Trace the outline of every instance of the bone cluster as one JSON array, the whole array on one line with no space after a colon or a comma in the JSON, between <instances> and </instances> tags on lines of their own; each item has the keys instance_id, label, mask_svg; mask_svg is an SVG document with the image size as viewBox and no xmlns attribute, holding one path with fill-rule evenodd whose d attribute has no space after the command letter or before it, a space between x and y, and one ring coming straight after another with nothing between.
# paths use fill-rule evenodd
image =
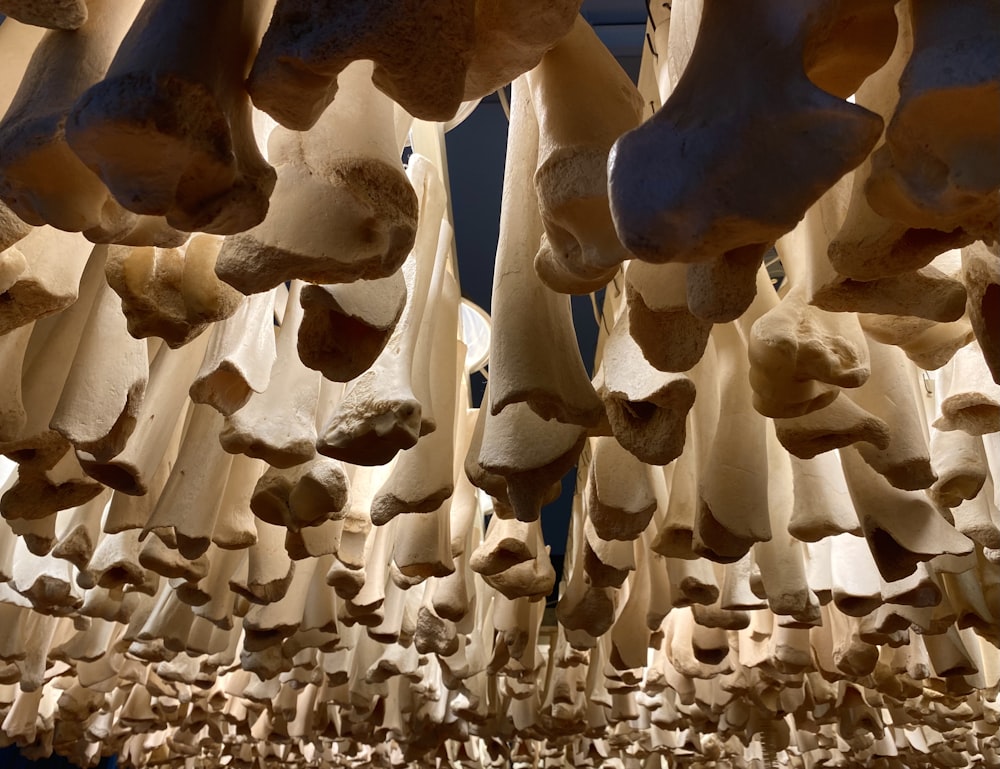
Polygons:
<instances>
[{"instance_id":1,"label":"bone cluster","mask_svg":"<svg viewBox=\"0 0 1000 769\"><path fill-rule=\"evenodd\" d=\"M39 757L57 751L85 767L112 753L130 767L692 767L997 767L1000 763L1000 10L996 0L684 0L652 4L640 85L633 84L579 13L580 0L0 0L0 321L0 741ZM509 133L494 278L488 392L480 408L470 404L441 120L511 81ZM556 575L539 521L569 472L577 478L563 576ZM586 372L573 326L569 295L605 291L596 375Z\"/></svg>"}]
</instances>

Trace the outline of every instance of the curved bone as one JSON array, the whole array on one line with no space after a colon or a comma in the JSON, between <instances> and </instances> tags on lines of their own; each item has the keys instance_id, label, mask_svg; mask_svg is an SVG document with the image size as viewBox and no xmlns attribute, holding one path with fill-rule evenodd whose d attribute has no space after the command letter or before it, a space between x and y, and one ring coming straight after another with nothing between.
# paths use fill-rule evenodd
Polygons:
<instances>
[{"instance_id":1,"label":"curved bone","mask_svg":"<svg viewBox=\"0 0 1000 769\"><path fill-rule=\"evenodd\" d=\"M944 431L932 427L930 441L932 467L938 479L928 492L936 502L950 508L960 505L963 500L972 500L981 492L989 471L982 439L978 436L960 430Z\"/></svg>"},{"instance_id":2,"label":"curved bone","mask_svg":"<svg viewBox=\"0 0 1000 769\"><path fill-rule=\"evenodd\" d=\"M407 172L419 193L420 219L414 249L403 267L407 285L407 304L386 347L370 369L355 381L332 415L316 447L320 453L354 464L386 464L398 451L413 447L420 436L433 431L433 425L423 414L414 387L414 358L435 264L444 259L449 239L440 237L445 204L443 186L437 171L426 158L412 154Z\"/></svg>"},{"instance_id":3,"label":"curved bone","mask_svg":"<svg viewBox=\"0 0 1000 769\"><path fill-rule=\"evenodd\" d=\"M761 256L771 242L794 226L811 203L840 177L863 160L877 139L883 124L877 115L845 102L811 83L803 69L805 54L835 26L842 9L830 2L781 9L782 25L772 23L763 8L732 8L715 0L706 0L695 47L674 92L650 121L619 139L612 151L609 168L612 213L623 244L639 258L654 262L707 260L742 249L755 248ZM737 106L723 119L707 127L692 117L707 109L706 100L720 97ZM736 78L729 69L730 57L745 58L753 53L755 66L742 69ZM765 72L781 73L782 86L764 91L759 87ZM790 145L781 124L794 125L800 141ZM789 185L780 168L795 168L795 182ZM683 155L683 170L663 166ZM724 83L728 96L721 96L718 83ZM719 198L718 189L728 190L724 199ZM661 163L650 163L650 158L663 158Z\"/></svg>"},{"instance_id":4,"label":"curved bone","mask_svg":"<svg viewBox=\"0 0 1000 769\"><path fill-rule=\"evenodd\" d=\"M0 311L0 334L6 333L20 326L63 310L77 299L82 274L93 247L80 234L66 233L46 226L34 228L14 246L10 247L3 258L5 264L25 264L23 269L15 269L16 277L9 274L8 286L3 293L5 300Z\"/></svg>"},{"instance_id":5,"label":"curved bone","mask_svg":"<svg viewBox=\"0 0 1000 769\"><path fill-rule=\"evenodd\" d=\"M76 579L78 585L85 587L93 581L88 571L88 565L92 557L100 536L102 515L110 499L110 489L105 489L91 500L63 514L59 522L59 537L51 552L54 557L67 560L74 565L79 572Z\"/></svg>"},{"instance_id":6,"label":"curved bone","mask_svg":"<svg viewBox=\"0 0 1000 769\"><path fill-rule=\"evenodd\" d=\"M978 344L974 342L958 352L940 376L940 416L933 424L939 431L962 430L972 435L982 435L1000 431L1000 385L995 382L986 366Z\"/></svg>"},{"instance_id":7,"label":"curved bone","mask_svg":"<svg viewBox=\"0 0 1000 769\"><path fill-rule=\"evenodd\" d=\"M630 257L617 238L607 201L607 157L614 140L640 123L643 100L624 71L584 19L578 16L570 32L543 55L539 64L526 75L539 132L538 161L534 182L547 243L535 257L534 268L547 287L566 293L589 293L602 287L612 278L620 263Z\"/></svg>"},{"instance_id":8,"label":"curved bone","mask_svg":"<svg viewBox=\"0 0 1000 769\"><path fill-rule=\"evenodd\" d=\"M650 464L665 465L680 456L684 446L687 415L695 400L695 385L686 375L662 373L649 364L630 331L631 317L627 305L617 320L605 345L599 374L595 377L612 432L619 443L641 461Z\"/></svg>"},{"instance_id":9,"label":"curved bone","mask_svg":"<svg viewBox=\"0 0 1000 769\"><path fill-rule=\"evenodd\" d=\"M462 101L466 69L474 43L474 4L468 0L437 0L433 7L404 0L373 6L361 0L351 0L332 10L319 0L278 0L248 79L248 87L255 104L288 128L304 131L312 127L338 93L338 76L355 59L370 59L376 63L372 79L376 86L416 118L438 121L452 118Z\"/></svg>"},{"instance_id":10,"label":"curved bone","mask_svg":"<svg viewBox=\"0 0 1000 769\"><path fill-rule=\"evenodd\" d=\"M150 367L149 385L136 419L136 426L124 449L110 460L103 462L84 452L78 452L81 465L90 477L125 494L142 495L149 491L151 482L165 454L188 402L186 392L202 360L208 339L204 336L176 351L162 346Z\"/></svg>"},{"instance_id":11,"label":"curved bone","mask_svg":"<svg viewBox=\"0 0 1000 769\"><path fill-rule=\"evenodd\" d=\"M993 501L993 481L987 479L980 494L969 500L962 500L951 511L957 529L985 549L1000 549L1000 513Z\"/></svg>"},{"instance_id":12,"label":"curved bone","mask_svg":"<svg viewBox=\"0 0 1000 769\"><path fill-rule=\"evenodd\" d=\"M266 10L264 4L230 0L207 7L193 0L146 0L121 44L103 80L78 99L66 124L66 137L72 149L88 167L97 173L120 204L136 213L163 217L177 230L227 234L247 229L263 220L276 175L261 156L252 133L250 102L242 85Z\"/></svg>"},{"instance_id":13,"label":"curved bone","mask_svg":"<svg viewBox=\"0 0 1000 769\"><path fill-rule=\"evenodd\" d=\"M401 170L394 126L392 102L370 84L371 63L355 62L341 74L341 93L309 133L298 133L277 127L269 140L272 158L278 163L277 181L267 216L258 226L227 239L217 267L218 275L243 293L262 292L294 277L321 284L387 277L399 268L413 245L418 216L416 195Z\"/></svg>"},{"instance_id":14,"label":"curved bone","mask_svg":"<svg viewBox=\"0 0 1000 769\"><path fill-rule=\"evenodd\" d=\"M860 442L867 442L881 450L889 448L890 430L886 423L857 405L851 398L840 392L832 403L816 411L792 418L775 419L777 437L788 452L802 459L810 459L822 453Z\"/></svg>"},{"instance_id":15,"label":"curved bone","mask_svg":"<svg viewBox=\"0 0 1000 769\"><path fill-rule=\"evenodd\" d=\"M252 295L240 304L232 315L214 325L210 342L202 366L190 388L189 393L192 402L210 405L228 417L247 404L253 394L264 392L267 388L276 357L274 314L275 291Z\"/></svg>"},{"instance_id":16,"label":"curved bone","mask_svg":"<svg viewBox=\"0 0 1000 769\"><path fill-rule=\"evenodd\" d=\"M975 53L1000 47L1000 12L994 3L982 0L954 9L924 0L912 0L909 5L913 28L913 50L899 80L899 99L886 129L886 143L872 155L872 174L864 189L873 210L915 228L967 233L974 238L997 239L998 232L997 210L1000 204L1000 152L996 147L1000 132L996 109L1000 79L995 60ZM928 179L926 169L935 168L933 181Z\"/></svg>"},{"instance_id":17,"label":"curved bone","mask_svg":"<svg viewBox=\"0 0 1000 769\"><path fill-rule=\"evenodd\" d=\"M140 529L131 529L113 534L102 534L88 564L88 571L95 585L109 589L114 589L129 585L131 589L148 595L155 595L158 577L139 564L139 557L141 546L139 539Z\"/></svg>"},{"instance_id":18,"label":"curved bone","mask_svg":"<svg viewBox=\"0 0 1000 769\"><path fill-rule=\"evenodd\" d=\"M0 126L0 142L4 146L3 175L0 194L22 220L35 225L48 224L67 231L82 231L94 242L120 241L142 226L143 235L159 245L175 245L186 238L161 220L143 219L121 207L93 171L86 167L67 145L64 132L67 115L79 96L102 77L139 6L138 0L113 1L91 0L89 17L75 32L55 31L48 33L37 47L17 93Z\"/></svg>"},{"instance_id":19,"label":"curved bone","mask_svg":"<svg viewBox=\"0 0 1000 769\"><path fill-rule=\"evenodd\" d=\"M950 323L938 323L921 318L890 315L863 314L858 317L867 335L884 344L894 344L900 347L917 366L926 370L936 370L948 363L957 351L975 338L970 321L965 317Z\"/></svg>"},{"instance_id":20,"label":"curved bone","mask_svg":"<svg viewBox=\"0 0 1000 769\"><path fill-rule=\"evenodd\" d=\"M673 264L655 265L632 259L628 264L625 275L625 290L629 316L629 331L651 365L662 371L677 372L688 371L700 360L705 351L713 324L693 314L688 308L685 281L686 266Z\"/></svg>"},{"instance_id":21,"label":"curved bone","mask_svg":"<svg viewBox=\"0 0 1000 769\"><path fill-rule=\"evenodd\" d=\"M212 323L223 320L233 314L243 300L239 293L217 279L213 273L222 239L210 235L196 234L181 248L162 249L151 247L134 248L115 246L109 247L106 268L107 282L121 298L130 333L137 338L156 336L162 338L173 348L182 346L200 334Z\"/></svg>"},{"instance_id":22,"label":"curved bone","mask_svg":"<svg viewBox=\"0 0 1000 769\"><path fill-rule=\"evenodd\" d=\"M541 417L584 426L595 425L604 410L586 374L574 331L569 297L552 291L540 281L529 260L538 247L542 226L531 180L538 146L538 129L532 109L527 79L521 78L513 83L511 125L505 167L499 239L492 294L493 328L490 343L491 380L489 409L494 417L511 404L526 403Z\"/></svg>"},{"instance_id":23,"label":"curved bone","mask_svg":"<svg viewBox=\"0 0 1000 769\"><path fill-rule=\"evenodd\" d=\"M105 283L99 289L73 360L73 364L49 426L60 433L79 450L89 453L99 461L106 461L123 450L134 429L148 381L149 366L146 342L130 336L119 298ZM94 253L91 258L99 260L99 253Z\"/></svg>"},{"instance_id":24,"label":"curved bone","mask_svg":"<svg viewBox=\"0 0 1000 769\"><path fill-rule=\"evenodd\" d=\"M385 278L330 285L309 285L303 288L301 297L304 313L299 331L298 354L304 365L319 371L329 380L346 382L358 377L371 367L385 348L406 304L406 284L401 270Z\"/></svg>"},{"instance_id":25,"label":"curved bone","mask_svg":"<svg viewBox=\"0 0 1000 769\"><path fill-rule=\"evenodd\" d=\"M297 340L303 312L300 302L301 283L295 280L290 288L283 320L276 344L276 356L267 387L264 391L252 395L245 407L226 417L219 439L225 451L263 459L276 468L288 468L310 460L315 454L317 410L321 379L320 375L302 364L297 353Z\"/></svg>"},{"instance_id":26,"label":"curved bone","mask_svg":"<svg viewBox=\"0 0 1000 769\"><path fill-rule=\"evenodd\" d=\"M1000 247L995 243L991 248L980 242L962 250L962 278L968 293L968 314L984 357L996 383L1000 383L1000 330L1000 278Z\"/></svg>"}]
</instances>

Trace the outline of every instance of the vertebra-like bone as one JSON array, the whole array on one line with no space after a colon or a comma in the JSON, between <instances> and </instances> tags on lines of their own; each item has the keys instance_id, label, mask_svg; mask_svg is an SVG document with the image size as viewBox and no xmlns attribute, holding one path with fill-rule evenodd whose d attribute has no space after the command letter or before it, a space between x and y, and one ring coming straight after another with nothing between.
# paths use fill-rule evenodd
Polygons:
<instances>
[{"instance_id":1,"label":"vertebra-like bone","mask_svg":"<svg viewBox=\"0 0 1000 769\"><path fill-rule=\"evenodd\" d=\"M252 131L250 102L243 85L268 3L226 0L207 6L195 0L146 0L116 54L103 81L91 88L78 100L67 121L66 136L73 151L99 175L119 203L135 213L164 216L170 225L182 231L201 231L228 234L244 230L264 219L276 175L260 155Z\"/></svg>"}]
</instances>

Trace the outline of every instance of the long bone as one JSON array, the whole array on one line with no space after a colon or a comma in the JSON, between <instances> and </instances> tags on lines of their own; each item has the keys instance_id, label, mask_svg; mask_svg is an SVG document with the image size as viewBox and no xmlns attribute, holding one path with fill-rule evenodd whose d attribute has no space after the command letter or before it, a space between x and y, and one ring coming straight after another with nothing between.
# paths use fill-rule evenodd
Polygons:
<instances>
[{"instance_id":1,"label":"long bone","mask_svg":"<svg viewBox=\"0 0 1000 769\"><path fill-rule=\"evenodd\" d=\"M640 123L642 99L628 77L584 19L579 16L569 33L541 57L540 63L526 75L539 130L538 161L534 182L546 238L534 261L535 271L550 289L571 293L588 293L604 286L629 254L619 242L607 202L607 155L614 140Z\"/></svg>"},{"instance_id":2,"label":"long bone","mask_svg":"<svg viewBox=\"0 0 1000 769\"><path fill-rule=\"evenodd\" d=\"M276 342L276 355L267 387L261 392L253 394L245 406L226 417L219 439L224 449L233 454L240 453L265 460L275 468L288 468L310 460L315 454L316 432L316 415L320 393L321 376L301 363L297 353L297 338L304 311L299 301L302 283L294 280L288 295L284 317Z\"/></svg>"},{"instance_id":3,"label":"long bone","mask_svg":"<svg viewBox=\"0 0 1000 769\"><path fill-rule=\"evenodd\" d=\"M217 267L218 276L246 294L266 290L295 277L315 283L336 283L387 277L401 265L413 245L418 222L417 197L401 170L391 101L370 83L371 63L355 62L341 74L341 94L307 134L276 128L269 141L271 158L277 165L277 181L267 215L259 225L227 239Z\"/></svg>"},{"instance_id":4,"label":"long bone","mask_svg":"<svg viewBox=\"0 0 1000 769\"><path fill-rule=\"evenodd\" d=\"M966 316L950 323L938 323L927 319L892 315L861 314L858 318L866 334L880 343L898 345L917 366L926 370L936 370L945 365L957 351L975 338L971 323Z\"/></svg>"},{"instance_id":5,"label":"long bone","mask_svg":"<svg viewBox=\"0 0 1000 769\"><path fill-rule=\"evenodd\" d=\"M199 2L146 0L116 53L103 80L79 97L66 123L66 137L75 154L101 178L121 205L136 213L163 216L175 229L229 234L247 229L263 220L276 175L261 156L253 136L250 101L242 85L269 4L230 0L207 7Z\"/></svg>"},{"instance_id":6,"label":"long bone","mask_svg":"<svg viewBox=\"0 0 1000 769\"><path fill-rule=\"evenodd\" d=\"M22 220L35 225L47 224L69 231L82 231L94 242L146 242L158 245L179 245L187 235L173 229L161 220L139 217L121 207L93 171L86 167L67 145L64 132L67 116L79 96L102 78L140 4L136 0L113 2L98 0L89 4L90 15L81 27L73 31L49 31L37 47L17 93L0 125L0 142L4 149L2 166L4 173L0 194ZM132 232L137 230L138 241L132 240Z\"/></svg>"},{"instance_id":7,"label":"long bone","mask_svg":"<svg viewBox=\"0 0 1000 769\"><path fill-rule=\"evenodd\" d=\"M1000 121L997 117L1000 71L995 56L983 54L1000 46L1000 12L992 2L973 2L956 9L923 0L907 2L913 29L913 50L899 79L899 100L886 127L885 142L872 156L872 173L864 189L870 205L881 214L923 231L929 228L985 239L996 239L1000 233L996 213L1000 200L1000 150ZM933 182L928 177L926 168L935 167Z\"/></svg>"},{"instance_id":8,"label":"long bone","mask_svg":"<svg viewBox=\"0 0 1000 769\"><path fill-rule=\"evenodd\" d=\"M1000 334L997 330L1000 326L1000 245L987 246L983 243L976 243L962 250L962 279L968 293L968 314L984 357L995 382L1000 383Z\"/></svg>"},{"instance_id":9,"label":"long bone","mask_svg":"<svg viewBox=\"0 0 1000 769\"><path fill-rule=\"evenodd\" d=\"M622 243L640 258L650 261L701 261L746 250L762 255L772 241L792 228L811 203L845 173L862 161L877 139L883 124L877 115L850 104L811 83L804 69L804 58L826 39L834 52L843 39L834 30L844 11L840 3L774 4L774 16L760 8L733 9L715 0L706 0L693 53L670 98L649 122L619 139L612 151L609 168L612 211ZM756 66L739 69L739 76L725 79L728 96L722 97L714 83L722 82L719 73L729 70L732 57L752 58ZM731 105L721 119L707 126L697 118L710 112L720 97ZM759 80L764 71L781 72L782 86L762 91ZM801 142L789 145L782 130L775 130L777 114L788 127L794 125ZM686 162L680 172L663 167L682 152ZM787 185L784 168L796 168L795 183ZM699 170L707 167L715 170L707 176ZM724 198L716 193L718 189L729 190ZM878 4L890 10L892 2ZM650 157L663 159L651 164Z\"/></svg>"},{"instance_id":10,"label":"long bone","mask_svg":"<svg viewBox=\"0 0 1000 769\"><path fill-rule=\"evenodd\" d=\"M617 440L611 437L599 437L591 440L591 457L588 472L588 486L585 501L587 513L596 533L603 539L633 540L641 535L652 518L657 506L657 501L652 474L658 472L656 468L649 468L620 446Z\"/></svg>"},{"instance_id":11,"label":"long bone","mask_svg":"<svg viewBox=\"0 0 1000 769\"><path fill-rule=\"evenodd\" d=\"M951 362L942 370L938 380L939 408L941 415L934 423L934 427L940 430L961 430L971 435L982 435L1000 431L1000 385L995 382L986 366L978 344L974 342L957 352Z\"/></svg>"},{"instance_id":12,"label":"long bone","mask_svg":"<svg viewBox=\"0 0 1000 769\"><path fill-rule=\"evenodd\" d=\"M403 268L407 283L407 304L386 347L369 370L355 380L334 412L317 444L319 453L356 464L385 464L399 451L414 446L419 437L433 430L433 424L422 415L421 405L416 396L414 380L415 353L422 319L426 309L434 266L449 244L440 236L445 204L443 186L437 170L426 158L413 154L407 171L415 187L419 190L420 216L414 249Z\"/></svg>"},{"instance_id":13,"label":"long bone","mask_svg":"<svg viewBox=\"0 0 1000 769\"><path fill-rule=\"evenodd\" d=\"M539 139L538 125L533 112L527 78L520 78L512 85L511 122L505 166L499 239L492 294L493 329L490 341L491 380L489 410L494 417L511 404L525 403L542 418L590 427L597 423L603 409L586 373L574 331L569 297L553 291L540 281L531 263L531 257L538 247L542 226L532 178Z\"/></svg>"},{"instance_id":14,"label":"long bone","mask_svg":"<svg viewBox=\"0 0 1000 769\"><path fill-rule=\"evenodd\" d=\"M248 87L255 104L288 128L304 131L312 127L338 93L338 76L355 59L369 59L375 63L372 82L413 116L427 120L446 120L452 117L463 99L466 69L475 41L473 0L439 0L432 6L402 0L377 6L354 0L331 9L318 0L278 0L248 79Z\"/></svg>"}]
</instances>

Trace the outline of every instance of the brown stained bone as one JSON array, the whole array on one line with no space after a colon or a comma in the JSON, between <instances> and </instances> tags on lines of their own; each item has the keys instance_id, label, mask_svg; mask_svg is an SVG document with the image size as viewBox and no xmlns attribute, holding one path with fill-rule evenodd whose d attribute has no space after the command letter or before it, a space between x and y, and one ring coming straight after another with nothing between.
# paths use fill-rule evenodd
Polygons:
<instances>
[{"instance_id":1,"label":"brown stained bone","mask_svg":"<svg viewBox=\"0 0 1000 769\"><path fill-rule=\"evenodd\" d=\"M707 0L693 53L672 95L649 122L618 140L612 152L609 175L612 211L622 243L640 258L651 262L702 261L752 248L761 256L771 242L792 228L808 207L841 176L862 161L877 139L883 124L877 115L845 102L813 84L803 70L804 58L820 38L831 37L831 51L844 39L833 32L843 11L838 2L825 2L781 10L782 25L771 24L761 8L738 10ZM709 108L705 100L720 98L718 83L724 82L736 106L726 119L707 128L694 117ZM753 50L755 66L742 69L738 77L731 77L728 56L746 57ZM675 159L682 145L687 145L684 172L651 162L649 158ZM760 85L768 72L781 74L782 86L762 93ZM780 124L794 126L802 142L790 145ZM780 168L796 168L791 186ZM718 189L729 190L722 200ZM716 169L706 176L703 168Z\"/></svg>"},{"instance_id":2,"label":"brown stained bone","mask_svg":"<svg viewBox=\"0 0 1000 769\"><path fill-rule=\"evenodd\" d=\"M0 358L3 362L3 369L0 373L0 444L15 440L23 432L27 419L22 398L22 371L24 358L33 330L34 323L29 323L0 336Z\"/></svg>"},{"instance_id":3,"label":"brown stained bone","mask_svg":"<svg viewBox=\"0 0 1000 769\"><path fill-rule=\"evenodd\" d=\"M98 0L89 4L90 15L78 30L49 32L37 47L19 89L0 125L0 142L3 146L4 181L0 186L0 194L22 220L35 225L48 224L67 231L82 231L94 242L120 242L131 237L134 230L141 229L136 235L158 245L177 245L187 237L160 220L141 218L121 207L93 171L87 168L65 143L66 116L79 96L102 78L140 4L136 1L114 2Z\"/></svg>"},{"instance_id":4,"label":"brown stained bone","mask_svg":"<svg viewBox=\"0 0 1000 769\"><path fill-rule=\"evenodd\" d=\"M486 96L536 66L546 51L571 30L581 4L579 0L560 0L540 6L524 0L491 0L475 4L475 43L466 73L464 97L469 100Z\"/></svg>"},{"instance_id":5,"label":"brown stained bone","mask_svg":"<svg viewBox=\"0 0 1000 769\"><path fill-rule=\"evenodd\" d=\"M543 228L532 182L539 137L527 79L521 78L513 83L511 125L505 167L499 239L493 285L493 328L490 343L491 383L489 409L494 416L512 404L525 403L542 418L584 426L595 426L604 409L589 380L576 342L569 297L555 293L540 281L531 263L531 255L537 249Z\"/></svg>"},{"instance_id":6,"label":"brown stained bone","mask_svg":"<svg viewBox=\"0 0 1000 769\"><path fill-rule=\"evenodd\" d=\"M791 455L793 487L793 507L788 527L789 533L802 542L814 542L843 533L859 534L860 530L837 454L825 453L811 459L804 459Z\"/></svg>"},{"instance_id":7,"label":"brown stained bone","mask_svg":"<svg viewBox=\"0 0 1000 769\"><path fill-rule=\"evenodd\" d=\"M2 295L4 299L0 312L0 333L6 333L17 327L63 310L76 300L82 274L93 247L79 234L65 233L47 226L35 228L6 251L3 261L6 266L14 268L5 281L7 285Z\"/></svg>"},{"instance_id":8,"label":"brown stained bone","mask_svg":"<svg viewBox=\"0 0 1000 769\"><path fill-rule=\"evenodd\" d=\"M299 300L302 284L296 280L290 287L283 320L276 343L276 355L267 387L262 392L253 394L246 405L226 417L219 439L224 449L233 454L241 453L264 460L274 467L287 468L309 461L315 455L317 407L320 394L320 374L302 365L297 353L297 339L304 312Z\"/></svg>"},{"instance_id":9,"label":"brown stained bone","mask_svg":"<svg viewBox=\"0 0 1000 769\"><path fill-rule=\"evenodd\" d=\"M195 234L183 248L162 249L151 247L134 248L115 246L109 247L106 270L108 283L121 298L130 333L138 339L158 335L174 348L182 346L200 334L212 323L223 320L234 313L243 299L238 293L215 277L214 270L222 239L210 235Z\"/></svg>"},{"instance_id":10,"label":"brown stained bone","mask_svg":"<svg viewBox=\"0 0 1000 769\"><path fill-rule=\"evenodd\" d=\"M899 79L899 99L886 128L886 143L872 155L872 174L864 189L870 205L882 215L916 228L930 228L946 232L964 232L977 239L996 239L1000 233L997 210L1000 205L1000 149L1000 119L997 115L997 93L1000 77L995 60L978 52L995 50L1000 43L1000 12L992 2L973 2L954 8L922 0L914 0L908 4L913 27L913 50Z\"/></svg>"},{"instance_id":11,"label":"brown stained bone","mask_svg":"<svg viewBox=\"0 0 1000 769\"><path fill-rule=\"evenodd\" d=\"M471 0L437 0L432 7L406 0L375 6L360 0L353 0L332 10L317 0L278 0L249 77L248 88L256 106L290 129L304 131L312 127L338 93L338 75L353 61L366 58L375 62L372 78L377 87L415 117L428 120L446 120L453 116L462 101L465 87L465 73L475 43L474 4Z\"/></svg>"},{"instance_id":12,"label":"brown stained bone","mask_svg":"<svg viewBox=\"0 0 1000 769\"><path fill-rule=\"evenodd\" d=\"M617 441L643 463L667 465L680 455L684 447L687 416L695 400L695 386L691 379L683 374L663 373L650 365L632 334L630 308L625 306L605 344L600 371L595 378L598 393L602 399L612 433Z\"/></svg>"},{"instance_id":13,"label":"brown stained bone","mask_svg":"<svg viewBox=\"0 0 1000 769\"><path fill-rule=\"evenodd\" d=\"M713 324L694 315L688 308L685 279L686 266L672 264L654 265L632 259L628 265L625 276L625 291L630 321L630 332L651 365L662 371L678 372L687 371L695 365L704 353Z\"/></svg>"},{"instance_id":14,"label":"brown stained bone","mask_svg":"<svg viewBox=\"0 0 1000 769\"><path fill-rule=\"evenodd\" d=\"M136 425L136 421L148 383L149 367L147 344L129 334L121 302L109 285L102 284L88 318L67 379L49 426L60 433L76 448L92 455L99 461L106 461L123 450ZM96 252L91 258L100 259Z\"/></svg>"},{"instance_id":15,"label":"brown stained bone","mask_svg":"<svg viewBox=\"0 0 1000 769\"><path fill-rule=\"evenodd\" d=\"M345 396L335 409L317 443L319 453L354 464L384 464L399 452L415 445L419 437L434 430L433 423L422 414L422 406L417 397L418 386L414 380L415 357L421 323L428 304L428 296L435 262L443 258L449 243L440 237L445 204L443 185L435 167L424 156L412 155L407 170L420 200L420 218L414 249L403 268L407 286L407 304L386 347L370 369L349 385Z\"/></svg>"},{"instance_id":16,"label":"brown stained bone","mask_svg":"<svg viewBox=\"0 0 1000 769\"><path fill-rule=\"evenodd\" d=\"M121 205L136 213L164 217L174 229L229 234L247 229L263 220L276 177L262 157L253 138L250 101L242 85L265 13L263 6L234 0L205 8L200 2L164 2L153 0L144 4L110 64L105 79L84 93L70 112L65 133L71 148L104 182Z\"/></svg>"},{"instance_id":17,"label":"brown stained bone","mask_svg":"<svg viewBox=\"0 0 1000 769\"><path fill-rule=\"evenodd\" d=\"M995 382L1000 383L1000 330L1000 278L1000 248L996 242L991 247L980 241L962 250L962 278L968 293L968 312L976 337Z\"/></svg>"},{"instance_id":18,"label":"brown stained bone","mask_svg":"<svg viewBox=\"0 0 1000 769\"><path fill-rule=\"evenodd\" d=\"M371 63L357 61L341 74L341 93L309 133L298 133L278 127L271 135L269 145L278 175L268 214L258 226L227 239L217 269L219 276L245 294L266 290L295 277L315 283L335 283L386 277L398 269L413 245L418 215L416 197L400 166L392 102L370 84Z\"/></svg>"},{"instance_id":19,"label":"brown stained bone","mask_svg":"<svg viewBox=\"0 0 1000 769\"><path fill-rule=\"evenodd\" d=\"M275 291L252 295L242 302L229 317L215 324L202 366L190 387L189 394L193 402L210 405L228 417L247 404L253 394L266 391L276 356L274 314Z\"/></svg>"},{"instance_id":20,"label":"brown stained bone","mask_svg":"<svg viewBox=\"0 0 1000 769\"><path fill-rule=\"evenodd\" d=\"M833 402L823 408L798 417L775 419L777 437L787 451L799 458L810 459L822 453L863 441L883 450L889 447L890 428L883 420L866 411L840 391Z\"/></svg>"},{"instance_id":21,"label":"brown stained bone","mask_svg":"<svg viewBox=\"0 0 1000 769\"><path fill-rule=\"evenodd\" d=\"M533 179L547 239L535 258L535 270L546 285L557 291L580 294L592 292L604 286L618 269L619 264L630 256L620 243L611 218L607 197L607 154L619 135L639 125L643 100L624 71L583 18L578 16L570 32L541 57L539 64L526 76L539 129L538 165Z\"/></svg>"},{"instance_id":22,"label":"brown stained bone","mask_svg":"<svg viewBox=\"0 0 1000 769\"><path fill-rule=\"evenodd\" d=\"M960 430L975 436L1000 432L1000 385L995 382L986 366L978 344L974 342L957 352L948 366L943 369L939 378L939 408L941 415L933 424L939 430Z\"/></svg>"},{"instance_id":23,"label":"brown stained bone","mask_svg":"<svg viewBox=\"0 0 1000 769\"><path fill-rule=\"evenodd\" d=\"M932 426L930 438L931 461L937 480L927 492L936 503L949 508L955 508L967 500L972 500L978 496L986 481L989 471L982 439L961 430L942 431Z\"/></svg>"},{"instance_id":24,"label":"brown stained bone","mask_svg":"<svg viewBox=\"0 0 1000 769\"><path fill-rule=\"evenodd\" d=\"M889 442L884 449L870 443L858 443L853 446L870 465L896 487L909 490L929 488L936 478L931 467L928 443L929 435L923 408L920 399L924 397L915 368L898 348L871 341L869 346L872 358L872 376L864 386L845 392L854 403L882 421L889 427Z\"/></svg>"},{"instance_id":25,"label":"brown stained bone","mask_svg":"<svg viewBox=\"0 0 1000 769\"><path fill-rule=\"evenodd\" d=\"M859 316L862 327L869 336L885 344L894 344L900 347L917 366L926 370L936 370L947 364L957 351L976 338L971 323L966 317L950 323L938 323L920 318L889 315L864 314Z\"/></svg>"},{"instance_id":26,"label":"brown stained bone","mask_svg":"<svg viewBox=\"0 0 1000 769\"><path fill-rule=\"evenodd\" d=\"M78 452L81 464L88 475L102 483L126 494L142 495L147 493L189 402L185 394L203 358L208 336L203 337L175 351L163 346L150 366L149 385L136 419L136 426L125 448L111 459L102 461L84 452Z\"/></svg>"},{"instance_id":27,"label":"brown stained bone","mask_svg":"<svg viewBox=\"0 0 1000 769\"><path fill-rule=\"evenodd\" d=\"M34 26L65 30L77 30L88 21L88 0L4 0L0 5L0 12L25 24Z\"/></svg>"},{"instance_id":28,"label":"brown stained bone","mask_svg":"<svg viewBox=\"0 0 1000 769\"><path fill-rule=\"evenodd\" d=\"M258 480L250 502L251 509L258 518L270 524L296 530L302 527L315 527L327 521L342 517L349 492L349 483L343 466L339 461L320 456L316 456L311 460L284 470L271 467Z\"/></svg>"},{"instance_id":29,"label":"brown stained bone","mask_svg":"<svg viewBox=\"0 0 1000 769\"><path fill-rule=\"evenodd\" d=\"M452 502L449 498L435 510L428 512L407 512L401 515L398 524L391 558L398 569L408 578L443 578L455 572L456 564L451 552L450 512Z\"/></svg>"},{"instance_id":30,"label":"brown stained bone","mask_svg":"<svg viewBox=\"0 0 1000 769\"><path fill-rule=\"evenodd\" d=\"M299 330L298 349L299 357L307 367L320 371L326 378L340 382L347 382L362 375L383 351L404 309L406 300L406 286L401 269L384 279L360 280L345 284L309 285L303 288L301 299L304 310L303 320Z\"/></svg>"}]
</instances>

